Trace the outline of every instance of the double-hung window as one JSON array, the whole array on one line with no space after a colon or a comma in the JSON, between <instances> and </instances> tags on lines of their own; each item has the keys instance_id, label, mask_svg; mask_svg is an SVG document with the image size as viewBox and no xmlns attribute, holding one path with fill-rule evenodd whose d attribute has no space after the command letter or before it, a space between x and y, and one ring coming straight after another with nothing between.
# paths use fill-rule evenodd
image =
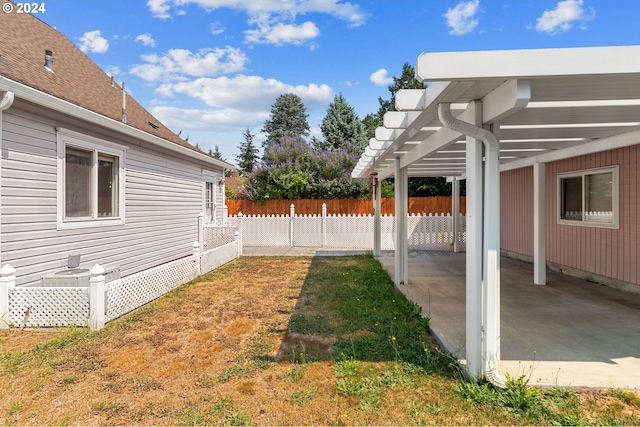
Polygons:
<instances>
[{"instance_id":1,"label":"double-hung window","mask_svg":"<svg viewBox=\"0 0 640 427\"><path fill-rule=\"evenodd\" d=\"M71 131L58 131L58 228L68 228L120 224L124 223L124 167L124 151L114 144L81 135Z\"/></svg>"},{"instance_id":2,"label":"double-hung window","mask_svg":"<svg viewBox=\"0 0 640 427\"><path fill-rule=\"evenodd\" d=\"M562 224L614 228L618 228L618 166L562 173L558 175L558 222Z\"/></svg>"}]
</instances>

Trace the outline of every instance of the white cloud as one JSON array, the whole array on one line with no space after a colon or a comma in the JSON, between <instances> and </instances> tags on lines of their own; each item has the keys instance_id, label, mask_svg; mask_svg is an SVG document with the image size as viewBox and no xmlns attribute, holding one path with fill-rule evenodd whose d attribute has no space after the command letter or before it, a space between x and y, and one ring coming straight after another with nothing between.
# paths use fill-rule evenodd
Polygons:
<instances>
[{"instance_id":1,"label":"white cloud","mask_svg":"<svg viewBox=\"0 0 640 427\"><path fill-rule=\"evenodd\" d=\"M119 67L117 66L108 66L104 68L105 73L110 76L114 76L115 77L120 75L121 73L121 71Z\"/></svg>"},{"instance_id":2,"label":"white cloud","mask_svg":"<svg viewBox=\"0 0 640 427\"><path fill-rule=\"evenodd\" d=\"M150 108L150 112L164 124L173 129L180 129L203 130L214 132L235 131L241 131L249 127L259 129L269 117L269 111L263 111L249 112L238 109L182 109L174 107L164 106L158 106Z\"/></svg>"},{"instance_id":3,"label":"white cloud","mask_svg":"<svg viewBox=\"0 0 640 427\"><path fill-rule=\"evenodd\" d=\"M592 8L588 14L583 8L584 0L566 0L558 2L555 9L545 11L540 18L537 19L536 30L540 32L545 32L551 34L555 34L567 31L572 28L575 23L583 23L592 19L596 16Z\"/></svg>"},{"instance_id":4,"label":"white cloud","mask_svg":"<svg viewBox=\"0 0 640 427\"><path fill-rule=\"evenodd\" d=\"M393 80L392 78L388 77L388 73L386 69L383 68L378 70L370 75L370 81L379 86L384 86L390 84Z\"/></svg>"},{"instance_id":5,"label":"white cloud","mask_svg":"<svg viewBox=\"0 0 640 427\"><path fill-rule=\"evenodd\" d=\"M300 97L308 112L316 111L324 111L334 95L333 89L324 84L313 84L293 86L273 79L267 79L257 76L238 75L232 78L224 77L214 78L201 78L190 82L166 83L156 89L156 93L162 96L173 96L181 94L204 102L209 108L200 109L182 108L171 106L156 106L151 109L151 113L172 129L198 129L213 132L242 131L248 126L255 129L260 129L270 114L270 110L277 97L285 93L295 93Z\"/></svg>"},{"instance_id":6,"label":"white cloud","mask_svg":"<svg viewBox=\"0 0 640 427\"><path fill-rule=\"evenodd\" d=\"M141 41L144 46L153 47L155 46L155 41L150 33L146 33L144 34L138 35L135 40L136 41Z\"/></svg>"},{"instance_id":7,"label":"white cloud","mask_svg":"<svg viewBox=\"0 0 640 427\"><path fill-rule=\"evenodd\" d=\"M278 23L272 26L269 22L260 23L258 29L245 31L246 41L250 43L261 43L272 44L279 46L286 44L294 44L299 45L318 36L320 31L313 22L308 21L300 25Z\"/></svg>"},{"instance_id":8,"label":"white cloud","mask_svg":"<svg viewBox=\"0 0 640 427\"><path fill-rule=\"evenodd\" d=\"M251 16L280 15L295 18L296 15L308 13L325 13L348 22L350 26L361 26L366 20L367 16L357 4L340 0L290 0L286 1L280 0L148 0L147 5L154 16L161 18L169 17L169 11L174 6L180 6L191 3L199 6L210 12L219 8L228 8L245 12Z\"/></svg>"},{"instance_id":9,"label":"white cloud","mask_svg":"<svg viewBox=\"0 0 640 427\"><path fill-rule=\"evenodd\" d=\"M479 10L479 6L480 0L470 0L466 1L462 1L453 8L448 9L446 13L443 15L446 19L446 24L450 29L449 34L454 35L462 35L470 33L479 23L476 15Z\"/></svg>"},{"instance_id":10,"label":"white cloud","mask_svg":"<svg viewBox=\"0 0 640 427\"><path fill-rule=\"evenodd\" d=\"M188 77L202 77L242 71L248 61L247 57L241 50L228 46L224 48L202 49L195 53L185 49L171 49L163 55L150 54L140 57L147 63L133 66L129 72L147 81L182 80Z\"/></svg>"},{"instance_id":11,"label":"white cloud","mask_svg":"<svg viewBox=\"0 0 640 427\"><path fill-rule=\"evenodd\" d=\"M162 19L166 19L170 17L169 11L171 7L169 4L171 0L148 0L147 5L154 17L160 18Z\"/></svg>"},{"instance_id":12,"label":"white cloud","mask_svg":"<svg viewBox=\"0 0 640 427\"><path fill-rule=\"evenodd\" d=\"M221 23L216 21L210 24L210 33L213 35L217 35L221 34L225 32L225 28L223 27Z\"/></svg>"},{"instance_id":13,"label":"white cloud","mask_svg":"<svg viewBox=\"0 0 640 427\"><path fill-rule=\"evenodd\" d=\"M276 98L284 93L296 93L301 99L308 110L324 108L334 95L333 90L326 84L314 84L293 86L274 79L267 79L257 76L238 75L232 78L225 77L211 78L200 78L192 81L161 85L155 92L163 96L172 96L176 94L183 94L199 100L212 107L227 109L236 109L244 111L269 111Z\"/></svg>"},{"instance_id":14,"label":"white cloud","mask_svg":"<svg viewBox=\"0 0 640 427\"><path fill-rule=\"evenodd\" d=\"M82 37L80 37L80 44L79 48L85 53L104 53L108 50L109 46L107 39L103 38L99 30L84 33Z\"/></svg>"}]
</instances>

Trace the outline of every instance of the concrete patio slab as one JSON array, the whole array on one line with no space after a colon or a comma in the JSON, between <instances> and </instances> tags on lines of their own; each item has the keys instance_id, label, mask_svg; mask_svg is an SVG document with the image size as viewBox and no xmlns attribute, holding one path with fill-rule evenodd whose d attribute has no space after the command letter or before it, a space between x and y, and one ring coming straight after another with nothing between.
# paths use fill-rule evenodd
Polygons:
<instances>
[{"instance_id":1,"label":"concrete patio slab","mask_svg":"<svg viewBox=\"0 0 640 427\"><path fill-rule=\"evenodd\" d=\"M547 272L547 286L533 285L533 266L525 262L503 257L501 261L501 371L512 376L526 375L530 377L530 384L544 386L640 389L640 296L551 271ZM429 317L433 332L446 350L465 360L465 253L457 253L412 251L409 255L409 283L399 290L422 308L422 314ZM391 251L383 253L379 260L390 275L394 276L394 255Z\"/></svg>"}]
</instances>

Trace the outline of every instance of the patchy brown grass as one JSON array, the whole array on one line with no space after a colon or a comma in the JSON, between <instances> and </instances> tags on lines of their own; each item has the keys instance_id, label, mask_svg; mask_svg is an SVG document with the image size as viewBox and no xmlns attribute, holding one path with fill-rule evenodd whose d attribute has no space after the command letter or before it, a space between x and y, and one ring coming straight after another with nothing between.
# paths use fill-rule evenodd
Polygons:
<instances>
[{"instance_id":1,"label":"patchy brown grass","mask_svg":"<svg viewBox=\"0 0 640 427\"><path fill-rule=\"evenodd\" d=\"M393 360L357 360L359 375L356 391L343 390L337 374L338 363L329 352L338 339L350 335L360 339L373 333L361 331L339 334L334 331L347 327L349 322L334 312L323 311L323 296L334 286L356 286L349 273L375 262L367 257L325 259L319 264L311 258L241 258L112 323L99 333L83 330L31 331L11 330L0 333L0 418L6 425L290 425L527 424L529 419L501 409L470 403L456 391L460 380L442 374L421 372ZM585 408L583 420L590 423L640 420L635 394L618 393L622 398L604 392L580 394L580 405ZM301 315L320 320L334 329L324 333L303 333L290 331L292 317Z\"/></svg>"}]
</instances>

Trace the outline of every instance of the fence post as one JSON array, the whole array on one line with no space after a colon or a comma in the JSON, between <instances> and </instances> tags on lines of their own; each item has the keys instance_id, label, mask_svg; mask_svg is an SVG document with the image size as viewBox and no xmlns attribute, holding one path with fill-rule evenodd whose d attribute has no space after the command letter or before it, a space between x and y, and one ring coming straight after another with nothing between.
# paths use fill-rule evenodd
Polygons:
<instances>
[{"instance_id":1,"label":"fence post","mask_svg":"<svg viewBox=\"0 0 640 427\"><path fill-rule=\"evenodd\" d=\"M99 330L105 327L105 277L105 269L97 263L90 271L90 313L89 326L91 330Z\"/></svg>"},{"instance_id":2,"label":"fence post","mask_svg":"<svg viewBox=\"0 0 640 427\"><path fill-rule=\"evenodd\" d=\"M199 245L203 246L203 229L204 215L201 211L198 216L198 241Z\"/></svg>"},{"instance_id":3,"label":"fence post","mask_svg":"<svg viewBox=\"0 0 640 427\"><path fill-rule=\"evenodd\" d=\"M235 239L237 246L237 255L240 256L242 255L242 244L240 238L240 234L237 230L235 233Z\"/></svg>"},{"instance_id":4,"label":"fence post","mask_svg":"<svg viewBox=\"0 0 640 427\"><path fill-rule=\"evenodd\" d=\"M8 319L3 318L9 314L9 291L15 287L15 281L16 279L15 274L16 270L9 264L6 264L0 271L0 329L5 329L9 327Z\"/></svg>"},{"instance_id":5,"label":"fence post","mask_svg":"<svg viewBox=\"0 0 640 427\"><path fill-rule=\"evenodd\" d=\"M294 245L294 221L295 211L294 204L291 204L290 207L290 246L293 247Z\"/></svg>"},{"instance_id":6,"label":"fence post","mask_svg":"<svg viewBox=\"0 0 640 427\"><path fill-rule=\"evenodd\" d=\"M322 203L322 222L321 226L322 230L322 247L326 247L326 236L327 230L326 225L327 225L326 221L327 217L327 208L326 203Z\"/></svg>"},{"instance_id":7,"label":"fence post","mask_svg":"<svg viewBox=\"0 0 640 427\"><path fill-rule=\"evenodd\" d=\"M201 256L200 245L198 242L194 242L193 245L193 252L194 262L196 263L196 267L198 275L202 275L201 266Z\"/></svg>"},{"instance_id":8,"label":"fence post","mask_svg":"<svg viewBox=\"0 0 640 427\"><path fill-rule=\"evenodd\" d=\"M239 234L239 244L242 251L243 245L243 215L240 211L237 215L238 220L237 221L237 230Z\"/></svg>"},{"instance_id":9,"label":"fence post","mask_svg":"<svg viewBox=\"0 0 640 427\"><path fill-rule=\"evenodd\" d=\"M227 226L228 210L228 208L226 204L225 204L223 208L223 226Z\"/></svg>"}]
</instances>

